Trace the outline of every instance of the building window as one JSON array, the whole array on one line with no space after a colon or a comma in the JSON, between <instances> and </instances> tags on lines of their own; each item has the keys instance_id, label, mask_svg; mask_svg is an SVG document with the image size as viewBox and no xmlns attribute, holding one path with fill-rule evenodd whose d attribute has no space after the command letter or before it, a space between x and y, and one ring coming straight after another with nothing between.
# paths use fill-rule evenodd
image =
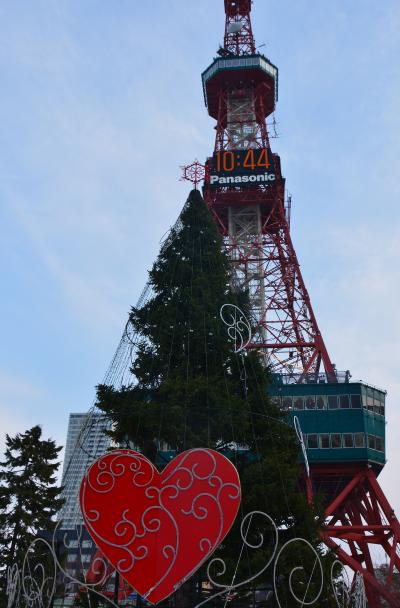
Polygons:
<instances>
[{"instance_id":1,"label":"building window","mask_svg":"<svg viewBox=\"0 0 400 608\"><path fill-rule=\"evenodd\" d=\"M82 563L85 563L90 562L91 558L91 555L89 554L83 554L82 553L81 558Z\"/></svg>"},{"instance_id":2,"label":"building window","mask_svg":"<svg viewBox=\"0 0 400 608\"><path fill-rule=\"evenodd\" d=\"M361 408L361 396L359 395L352 395L350 396L351 402L351 407L354 408Z\"/></svg>"},{"instance_id":3,"label":"building window","mask_svg":"<svg viewBox=\"0 0 400 608\"><path fill-rule=\"evenodd\" d=\"M368 435L368 447L371 449L376 449L376 439L374 435Z\"/></svg>"},{"instance_id":4,"label":"building window","mask_svg":"<svg viewBox=\"0 0 400 608\"><path fill-rule=\"evenodd\" d=\"M307 444L309 449L313 449L318 448L318 435L316 434L309 434L307 438L308 439L308 443Z\"/></svg>"},{"instance_id":5,"label":"building window","mask_svg":"<svg viewBox=\"0 0 400 608\"><path fill-rule=\"evenodd\" d=\"M305 401L306 409L311 410L311 409L315 409L315 397L313 396L308 396Z\"/></svg>"},{"instance_id":6,"label":"building window","mask_svg":"<svg viewBox=\"0 0 400 608\"><path fill-rule=\"evenodd\" d=\"M317 396L316 399L316 405L317 409L321 410L326 409L326 396Z\"/></svg>"},{"instance_id":7,"label":"building window","mask_svg":"<svg viewBox=\"0 0 400 608\"><path fill-rule=\"evenodd\" d=\"M342 395L339 397L340 407L341 409L345 409L349 408L350 404L348 395Z\"/></svg>"},{"instance_id":8,"label":"building window","mask_svg":"<svg viewBox=\"0 0 400 608\"><path fill-rule=\"evenodd\" d=\"M67 556L67 562L74 562L76 561L78 557L77 554L73 553L69 553Z\"/></svg>"},{"instance_id":9,"label":"building window","mask_svg":"<svg viewBox=\"0 0 400 608\"><path fill-rule=\"evenodd\" d=\"M297 397L295 398L294 399L294 409L300 410L304 409L303 398L301 397Z\"/></svg>"},{"instance_id":10,"label":"building window","mask_svg":"<svg viewBox=\"0 0 400 608\"><path fill-rule=\"evenodd\" d=\"M332 435L331 433L331 447L334 448L340 448L342 447L341 434L337 433L333 433Z\"/></svg>"},{"instance_id":11,"label":"building window","mask_svg":"<svg viewBox=\"0 0 400 608\"><path fill-rule=\"evenodd\" d=\"M385 415L385 394L380 391L374 391L374 409L375 413L376 413L383 416Z\"/></svg>"},{"instance_id":12,"label":"building window","mask_svg":"<svg viewBox=\"0 0 400 608\"><path fill-rule=\"evenodd\" d=\"M355 433L354 436L354 443L356 448L364 448L365 446L365 434L363 433Z\"/></svg>"},{"instance_id":13,"label":"building window","mask_svg":"<svg viewBox=\"0 0 400 608\"><path fill-rule=\"evenodd\" d=\"M384 450L384 442L382 437L378 436L376 436L376 449L379 451L383 452Z\"/></svg>"},{"instance_id":14,"label":"building window","mask_svg":"<svg viewBox=\"0 0 400 608\"><path fill-rule=\"evenodd\" d=\"M336 409L338 408L338 404L337 397L336 395L328 396L328 405L329 409Z\"/></svg>"},{"instance_id":15,"label":"building window","mask_svg":"<svg viewBox=\"0 0 400 608\"><path fill-rule=\"evenodd\" d=\"M366 387L365 386L361 386L361 396L362 406L365 407L367 406Z\"/></svg>"},{"instance_id":16,"label":"building window","mask_svg":"<svg viewBox=\"0 0 400 608\"><path fill-rule=\"evenodd\" d=\"M367 387L367 406L368 410L373 411L374 407L374 392L372 388Z\"/></svg>"},{"instance_id":17,"label":"building window","mask_svg":"<svg viewBox=\"0 0 400 608\"><path fill-rule=\"evenodd\" d=\"M92 546L92 541L90 540L83 540L82 543L82 548L91 548Z\"/></svg>"},{"instance_id":18,"label":"building window","mask_svg":"<svg viewBox=\"0 0 400 608\"><path fill-rule=\"evenodd\" d=\"M330 438L329 434L320 434L319 436L320 444L320 448L325 449L330 447Z\"/></svg>"},{"instance_id":19,"label":"building window","mask_svg":"<svg viewBox=\"0 0 400 608\"><path fill-rule=\"evenodd\" d=\"M286 410L291 410L292 408L292 397L284 397L283 400L283 408Z\"/></svg>"},{"instance_id":20,"label":"building window","mask_svg":"<svg viewBox=\"0 0 400 608\"><path fill-rule=\"evenodd\" d=\"M348 448L352 448L353 446L353 434L351 433L344 433L343 436L343 447Z\"/></svg>"}]
</instances>

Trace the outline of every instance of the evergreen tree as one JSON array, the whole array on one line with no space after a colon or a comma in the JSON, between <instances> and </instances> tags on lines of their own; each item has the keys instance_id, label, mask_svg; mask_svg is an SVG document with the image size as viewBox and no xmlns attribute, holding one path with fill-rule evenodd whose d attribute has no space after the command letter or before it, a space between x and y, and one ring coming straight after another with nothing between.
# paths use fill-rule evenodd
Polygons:
<instances>
[{"instance_id":1,"label":"evergreen tree","mask_svg":"<svg viewBox=\"0 0 400 608\"><path fill-rule=\"evenodd\" d=\"M285 414L268 396L268 385L271 379L258 354L250 351L246 356L235 354L232 342L219 316L222 304L236 304L249 316L249 301L246 293L236 291L232 286L229 260L223 252L222 241L214 221L199 192L193 190L180 217L180 226L172 232L149 274L153 295L141 308L131 308L130 322L140 338L132 368L136 382L119 390L104 385L98 386L98 405L113 422L113 438L122 445L135 445L154 462L159 462L166 445L177 453L193 447L208 447L228 453L239 470L242 487L242 515L254 510L266 511L282 529L281 542L296 535L306 538L318 547L318 532L315 516L298 487L300 470L298 463L299 446L294 431L285 421ZM240 515L218 554L225 559L230 573L234 571L242 544L239 532ZM255 558L245 551L237 576L257 572L268 552L258 551ZM306 559L300 551L298 565L303 565Z\"/></svg>"},{"instance_id":2,"label":"evergreen tree","mask_svg":"<svg viewBox=\"0 0 400 608\"><path fill-rule=\"evenodd\" d=\"M54 441L42 439L42 430L39 426L35 426L22 433L12 437L6 434L6 448L4 461L0 463L0 593L4 599L6 580L6 569L14 563L22 567L23 559L27 548L40 530L51 531L55 525L53 518L64 502L60 497L61 489L56 486L56 479L55 475L59 466L57 460L61 447L57 447Z\"/></svg>"}]
</instances>

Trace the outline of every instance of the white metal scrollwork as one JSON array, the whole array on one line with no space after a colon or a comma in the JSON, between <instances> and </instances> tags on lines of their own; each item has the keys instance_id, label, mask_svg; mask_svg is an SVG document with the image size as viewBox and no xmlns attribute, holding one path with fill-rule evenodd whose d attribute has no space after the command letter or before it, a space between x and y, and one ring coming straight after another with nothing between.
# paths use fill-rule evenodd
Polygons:
<instances>
[{"instance_id":1,"label":"white metal scrollwork","mask_svg":"<svg viewBox=\"0 0 400 608\"><path fill-rule=\"evenodd\" d=\"M303 435L302 432L299 420L297 416L294 416L293 421L296 434L299 440L301 446L304 459L307 476L308 477L310 477L310 471L307 453Z\"/></svg>"},{"instance_id":2,"label":"white metal scrollwork","mask_svg":"<svg viewBox=\"0 0 400 608\"><path fill-rule=\"evenodd\" d=\"M12 566L8 568L7 573L6 593L7 595L7 608L11 608L14 604L18 604L19 586L20 580L18 566L17 564L13 564Z\"/></svg>"},{"instance_id":3,"label":"white metal scrollwork","mask_svg":"<svg viewBox=\"0 0 400 608\"><path fill-rule=\"evenodd\" d=\"M220 310L220 316L222 321L228 328L228 335L234 344L234 352L238 353L244 350L249 345L252 335L251 326L244 312L238 307L232 304L224 304Z\"/></svg>"},{"instance_id":4,"label":"white metal scrollwork","mask_svg":"<svg viewBox=\"0 0 400 608\"><path fill-rule=\"evenodd\" d=\"M270 566L272 570L272 584L270 593L275 595L277 605L281 608L286 604L281 601L282 592L290 595L293 607L318 606L323 590L323 572L320 553L306 540L301 538L294 538L284 543L278 550L279 538L279 531L273 519L264 512L255 510L246 514L242 519L240 530L242 545L234 576L229 583L222 583L227 567L223 559L216 557L211 558L207 567L207 576L211 594L193 608L199 608L218 597L228 601L234 593L255 582ZM56 529L53 535L53 542L49 543L43 539L35 539L26 552L21 569L15 564L7 570L7 608L49 608L55 596L56 581L62 576L67 585L78 585L81 592L91 592L115 608L119 607L101 591L107 582L104 577L96 583L91 584L70 575L61 564L56 548ZM349 585L344 582L340 584L335 576L332 566L331 581L338 608L366 608L365 590L362 575L357 575L353 589L353 593L349 593ZM265 553L264 562L257 572L242 580L235 580L240 558L252 551L261 551ZM280 564L298 552L292 551L295 546L303 546L302 556L308 551L311 558L308 572L303 562L291 567L289 571L282 572ZM43 559L37 559L39 545L41 546ZM336 560L335 565L343 568L342 564ZM104 573L109 565L104 563ZM79 533L77 541L81 542ZM312 583L312 595L310 588Z\"/></svg>"}]
</instances>

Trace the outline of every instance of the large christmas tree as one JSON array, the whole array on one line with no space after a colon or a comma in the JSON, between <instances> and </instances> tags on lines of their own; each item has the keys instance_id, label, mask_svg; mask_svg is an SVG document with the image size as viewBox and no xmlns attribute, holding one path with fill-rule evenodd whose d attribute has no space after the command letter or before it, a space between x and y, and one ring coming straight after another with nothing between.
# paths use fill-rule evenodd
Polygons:
<instances>
[{"instance_id":1,"label":"large christmas tree","mask_svg":"<svg viewBox=\"0 0 400 608\"><path fill-rule=\"evenodd\" d=\"M219 553L225 560L231 576L237 565L242 543L238 528L243 515L253 510L266 511L281 529L281 543L295 535L304 537L317 547L318 532L314 513L299 490L300 467L298 463L299 445L294 431L285 421L285 414L268 396L269 373L256 352L236 353L232 339L220 317L220 309L225 304L237 305L249 316L249 301L246 293L236 290L232 279L230 262L223 252L222 240L215 223L199 192L193 190L180 217L179 228L174 229L149 274L153 295L142 308L132 308L129 321L140 338L132 368L136 382L119 390L103 385L98 387L98 405L114 423L113 437L122 446L134 445L155 463L160 464L166 451L180 452L193 447L208 447L226 453L238 468L242 486L242 501L241 514ZM266 558L266 553L259 550L253 558L246 548L239 563L236 579L256 572ZM262 580L270 580L271 574L267 572ZM302 563L309 558L299 554Z\"/></svg>"}]
</instances>

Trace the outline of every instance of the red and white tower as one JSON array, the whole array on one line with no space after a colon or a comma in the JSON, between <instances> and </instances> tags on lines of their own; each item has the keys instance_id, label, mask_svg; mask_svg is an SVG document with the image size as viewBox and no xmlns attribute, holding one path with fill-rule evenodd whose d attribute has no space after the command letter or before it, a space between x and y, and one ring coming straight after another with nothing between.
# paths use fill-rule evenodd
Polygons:
<instances>
[{"instance_id":1,"label":"red and white tower","mask_svg":"<svg viewBox=\"0 0 400 608\"><path fill-rule=\"evenodd\" d=\"M278 68L256 49L250 20L251 0L224 0L226 14L224 44L218 51L218 56L202 75L205 102L210 116L216 120L216 136L213 156L207 159L205 167L204 197L223 236L226 250L232 262L233 280L249 291L253 324L256 328L250 347L259 351L280 380L276 387L270 387L271 394L283 402L289 400L288 417L298 416L306 445L311 472L306 484L310 500L314 491L324 491L326 520L321 539L337 553L342 562L363 576L370 608L380 608L382 597L392 608L400 608L400 598L391 585L393 573L400 570L400 524L376 479L385 464L384 439L384 406L380 407L370 395L385 394L369 386L349 382L349 374L338 374L331 361L316 320L290 235L289 209L285 201L285 185L279 156L271 150L266 120L274 111L278 96ZM381 581L374 568L370 546L382 548L388 559L388 575ZM356 430L362 446L359 450L353 434ZM327 403L323 394L333 394L332 404ZM354 407L349 405L349 392L354 394Z\"/></svg>"},{"instance_id":2,"label":"red and white tower","mask_svg":"<svg viewBox=\"0 0 400 608\"><path fill-rule=\"evenodd\" d=\"M202 74L205 101L210 115L217 120L214 156L208 159L204 195L224 238L227 251L232 261L236 281L249 290L254 320L257 329L251 346L263 352L273 370L280 373L317 377L322 365L328 377L335 379L335 369L331 362L314 314L291 239L287 205L285 208L285 182L282 176L279 156L271 151L266 120L274 111L278 95L278 69L263 55L256 51L250 19L251 0L225 0L226 15L224 45L218 52L219 56Z\"/></svg>"}]
</instances>

